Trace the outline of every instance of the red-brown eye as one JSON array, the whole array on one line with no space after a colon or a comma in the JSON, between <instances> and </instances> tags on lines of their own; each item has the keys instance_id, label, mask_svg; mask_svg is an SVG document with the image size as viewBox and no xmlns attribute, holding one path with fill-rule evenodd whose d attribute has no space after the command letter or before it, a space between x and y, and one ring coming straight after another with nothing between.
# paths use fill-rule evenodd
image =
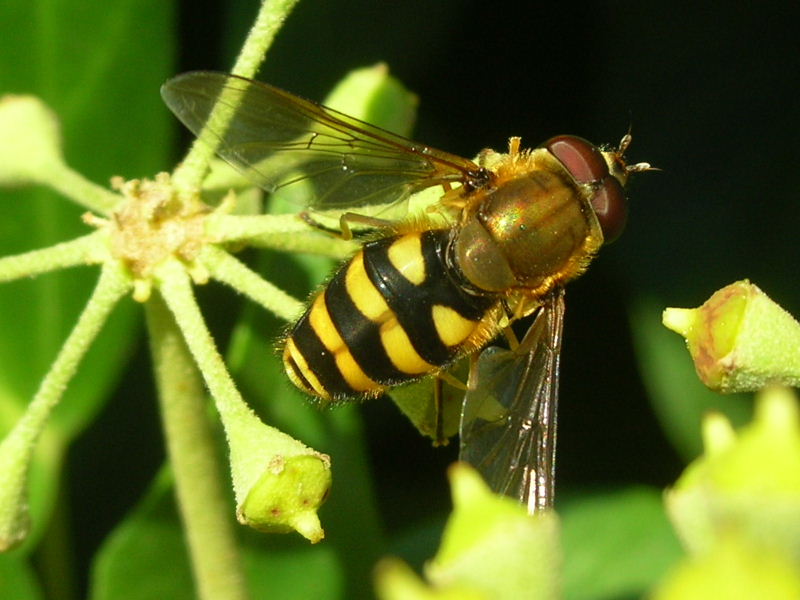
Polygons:
<instances>
[{"instance_id":1,"label":"red-brown eye","mask_svg":"<svg viewBox=\"0 0 800 600\"><path fill-rule=\"evenodd\" d=\"M605 245L617 239L622 232L627 220L627 205L624 191L622 186L617 179L609 175L602 183L592 198L591 203L602 230Z\"/></svg>"},{"instance_id":2,"label":"red-brown eye","mask_svg":"<svg viewBox=\"0 0 800 600\"><path fill-rule=\"evenodd\" d=\"M624 191L619 181L609 173L608 166L600 151L588 141L576 136L563 135L552 138L545 143L545 147L560 161L578 183L589 183L597 186L591 202L604 236L604 243L611 243L621 234L627 219L627 209Z\"/></svg>"},{"instance_id":3,"label":"red-brown eye","mask_svg":"<svg viewBox=\"0 0 800 600\"><path fill-rule=\"evenodd\" d=\"M563 135L552 138L545 143L545 147L559 160L575 179L578 183L589 183L605 179L609 175L608 167L600 151L589 142L576 136Z\"/></svg>"}]
</instances>

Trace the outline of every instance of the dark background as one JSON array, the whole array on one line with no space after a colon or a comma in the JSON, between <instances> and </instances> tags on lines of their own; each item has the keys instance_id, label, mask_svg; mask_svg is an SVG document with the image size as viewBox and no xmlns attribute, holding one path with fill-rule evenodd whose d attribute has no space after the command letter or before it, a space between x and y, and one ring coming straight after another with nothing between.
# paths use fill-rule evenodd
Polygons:
<instances>
[{"instance_id":1,"label":"dark background","mask_svg":"<svg viewBox=\"0 0 800 600\"><path fill-rule=\"evenodd\" d=\"M580 6L561 2L508 3L414 0L383 2L360 0L305 0L292 15L270 53L259 78L309 98L320 99L349 70L383 61L420 99L416 139L454 153L473 157L482 147L504 148L510 135L521 135L532 146L557 133L572 133L599 143L616 143L631 126L635 141L627 154L632 161L647 161L662 170L637 176L630 190L630 217L627 230L568 291L559 430L559 490L568 495L590 487L611 487L634 482L664 487L674 481L683 465L663 435L649 404L632 346L629 306L645 297L662 306L697 306L722 285L747 276L794 314L800 314L800 293L797 289L798 165L800 142L798 10L794 3L759 4L747 9L725 1L678 7L668 3L598 3ZM420 511L418 490L408 488L409 473L427 476L438 492L424 509L444 510L449 503L441 469L453 459L455 448L436 450L419 437L387 401L364 405L383 513L390 525ZM256 1L186 3L180 16L182 43L174 71L197 69L227 70L256 10ZM73 452L74 463L100 443L105 419L124 419L125 402L115 402ZM130 474L131 493L136 495L160 460L156 450L143 452L142 472ZM105 506L95 519L107 512L112 524L127 507ZM157 416L143 417L139 404L135 419L149 421L158 440ZM88 477L97 478L96 458Z\"/></svg>"}]
</instances>

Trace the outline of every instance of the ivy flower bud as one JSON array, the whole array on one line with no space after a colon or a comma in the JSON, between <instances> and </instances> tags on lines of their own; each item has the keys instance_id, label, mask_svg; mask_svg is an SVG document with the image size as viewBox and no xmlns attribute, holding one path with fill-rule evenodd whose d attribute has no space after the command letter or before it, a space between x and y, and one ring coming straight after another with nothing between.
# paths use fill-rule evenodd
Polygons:
<instances>
[{"instance_id":1,"label":"ivy flower bud","mask_svg":"<svg viewBox=\"0 0 800 600\"><path fill-rule=\"evenodd\" d=\"M315 510L327 499L331 481L329 464L324 455L304 454L285 457L274 456L250 491L236 513L240 521L258 530L279 533L296 531L314 543L321 540L324 535Z\"/></svg>"},{"instance_id":2,"label":"ivy flower bud","mask_svg":"<svg viewBox=\"0 0 800 600\"><path fill-rule=\"evenodd\" d=\"M788 388L767 388L758 396L754 421L739 432L735 432L726 418L716 413L706 417L703 426L705 453L687 468L674 487L666 493L667 510L684 545L694 554L705 554L731 534L754 550L768 550L786 557L800 566L800 406Z\"/></svg>"},{"instance_id":3,"label":"ivy flower bud","mask_svg":"<svg viewBox=\"0 0 800 600\"><path fill-rule=\"evenodd\" d=\"M50 169L64 169L58 120L51 110L36 96L7 95L0 97L0 185L19 185L44 181L49 175Z\"/></svg>"},{"instance_id":4,"label":"ivy flower bud","mask_svg":"<svg viewBox=\"0 0 800 600\"><path fill-rule=\"evenodd\" d=\"M728 285L716 292L701 307L694 309L666 308L661 322L668 328L684 336L698 375L705 385L713 390L725 393L756 391L772 383L800 386L800 324L756 286L745 280Z\"/></svg>"},{"instance_id":5,"label":"ivy flower bud","mask_svg":"<svg viewBox=\"0 0 800 600\"><path fill-rule=\"evenodd\" d=\"M790 562L783 557L770 552L759 551L744 545L735 538L730 537L723 540L710 552L701 556L688 558L682 561L650 597L654 600L704 600L708 598L800 598L800 578Z\"/></svg>"},{"instance_id":6,"label":"ivy flower bud","mask_svg":"<svg viewBox=\"0 0 800 600\"><path fill-rule=\"evenodd\" d=\"M386 560L379 567L377 578L378 596L384 600L403 598L436 599L465 598L489 598L506 599L529 597L534 589L538 598L558 598L561 555L558 540L558 521L554 512L547 511L531 516L522 505L510 498L492 493L476 471L465 463L458 463L449 470L454 504L454 509L446 526L441 545L436 557L426 565L425 572L429 587L414 576L407 567L395 560Z\"/></svg>"},{"instance_id":7,"label":"ivy flower bud","mask_svg":"<svg viewBox=\"0 0 800 600\"><path fill-rule=\"evenodd\" d=\"M230 449L230 460L237 508L236 513L240 523L265 532L280 533L296 531L313 543L320 541L325 536L316 512L327 498L332 481L329 457L310 448L288 435L263 423L250 410L224 415Z\"/></svg>"}]
</instances>

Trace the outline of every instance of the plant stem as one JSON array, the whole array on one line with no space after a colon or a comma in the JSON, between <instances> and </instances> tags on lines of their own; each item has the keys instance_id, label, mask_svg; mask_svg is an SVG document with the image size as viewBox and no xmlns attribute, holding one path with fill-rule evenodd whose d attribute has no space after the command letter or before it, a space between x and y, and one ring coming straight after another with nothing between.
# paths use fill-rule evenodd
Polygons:
<instances>
[{"instance_id":1,"label":"plant stem","mask_svg":"<svg viewBox=\"0 0 800 600\"><path fill-rule=\"evenodd\" d=\"M89 210L108 217L122 200L121 196L91 181L78 172L66 165L60 164L58 168L51 168L46 175L46 179L42 179L42 184L47 185L75 203Z\"/></svg>"},{"instance_id":2,"label":"plant stem","mask_svg":"<svg viewBox=\"0 0 800 600\"><path fill-rule=\"evenodd\" d=\"M245 241L251 246L262 248L273 248L289 253L295 252L313 254L339 259L343 259L353 255L359 247L358 243L352 240L347 241L313 229L307 224L300 220L296 214L282 215L211 215L208 219L207 232L217 243Z\"/></svg>"},{"instance_id":3,"label":"plant stem","mask_svg":"<svg viewBox=\"0 0 800 600\"><path fill-rule=\"evenodd\" d=\"M260 10L235 63L232 73L244 77L250 78L254 77L275 37L299 0L263 0Z\"/></svg>"},{"instance_id":4,"label":"plant stem","mask_svg":"<svg viewBox=\"0 0 800 600\"><path fill-rule=\"evenodd\" d=\"M103 247L102 237L105 233L96 231L82 237L45 248L11 256L0 258L0 281L8 281L25 277L29 277L56 270L87 264L97 259L97 254Z\"/></svg>"},{"instance_id":5,"label":"plant stem","mask_svg":"<svg viewBox=\"0 0 800 600\"><path fill-rule=\"evenodd\" d=\"M177 260L163 263L158 271L159 290L175 318L180 330L213 398L223 423L226 428L230 418L247 417L253 414L239 393L206 325L193 293L190 278Z\"/></svg>"},{"instance_id":6,"label":"plant stem","mask_svg":"<svg viewBox=\"0 0 800 600\"><path fill-rule=\"evenodd\" d=\"M32 453L51 413L62 397L67 385L74 375L82 359L118 300L130 289L130 282L115 261L104 266L94 291L78 320L32 400L22 416L0 446L0 543L6 548L22 540L27 535L28 523L26 480Z\"/></svg>"},{"instance_id":7,"label":"plant stem","mask_svg":"<svg viewBox=\"0 0 800 600\"><path fill-rule=\"evenodd\" d=\"M185 529L199 597L206 600L235 600L248 598L243 565L236 542L232 507L226 496L223 469L219 459L210 422L207 415L206 396L201 377L172 314L159 295L155 294L146 304L149 335L161 405L161 412L169 454L174 473L178 503Z\"/></svg>"},{"instance_id":8,"label":"plant stem","mask_svg":"<svg viewBox=\"0 0 800 600\"><path fill-rule=\"evenodd\" d=\"M116 263L103 268L97 286L77 322L47 374L21 420L15 428L24 431L27 442L32 445L75 372L81 360L103 325L110 311L130 287L128 280L119 272Z\"/></svg>"},{"instance_id":9,"label":"plant stem","mask_svg":"<svg viewBox=\"0 0 800 600\"><path fill-rule=\"evenodd\" d=\"M200 258L213 278L229 285L239 292L244 294L281 318L287 321L296 320L303 313L304 304L262 278L230 254L216 247L209 245L203 249Z\"/></svg>"},{"instance_id":10,"label":"plant stem","mask_svg":"<svg viewBox=\"0 0 800 600\"><path fill-rule=\"evenodd\" d=\"M298 0L263 0L258 14L232 70L233 74L249 78L255 75L275 37ZM218 137L204 135L202 131L193 144L185 159L175 170L172 178L175 188L183 192L192 193L199 189L202 181L207 172L210 159L217 149ZM238 106L241 96L237 94L229 94L230 90L224 90L219 100L225 100L217 103L207 121L214 124L214 129L219 132L225 131Z\"/></svg>"}]
</instances>

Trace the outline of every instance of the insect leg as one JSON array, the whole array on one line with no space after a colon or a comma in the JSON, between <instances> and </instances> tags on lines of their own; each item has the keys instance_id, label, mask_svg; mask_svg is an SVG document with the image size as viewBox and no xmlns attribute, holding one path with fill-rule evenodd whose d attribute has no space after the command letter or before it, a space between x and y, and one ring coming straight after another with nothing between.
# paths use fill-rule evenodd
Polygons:
<instances>
[{"instance_id":1,"label":"insect leg","mask_svg":"<svg viewBox=\"0 0 800 600\"><path fill-rule=\"evenodd\" d=\"M375 229L386 229L390 228L394 225L393 221L373 217L350 212L345 212L340 217L340 226L343 239L348 240L353 239L353 233L350 227L350 223L355 224L360 224Z\"/></svg>"},{"instance_id":2,"label":"insect leg","mask_svg":"<svg viewBox=\"0 0 800 600\"><path fill-rule=\"evenodd\" d=\"M354 232L348 223L356 223L379 229L385 229L394 225L394 222L349 212L342 214L339 219L340 227L341 228L337 229L327 226L315 219L309 211L303 211L298 214L300 219L308 225L316 229L343 240L348 241L354 238L359 232Z\"/></svg>"},{"instance_id":3,"label":"insect leg","mask_svg":"<svg viewBox=\"0 0 800 600\"><path fill-rule=\"evenodd\" d=\"M515 351L519 348L520 344L519 340L511 327L507 327L503 329L503 334L507 341L509 345L510 350Z\"/></svg>"}]
</instances>

